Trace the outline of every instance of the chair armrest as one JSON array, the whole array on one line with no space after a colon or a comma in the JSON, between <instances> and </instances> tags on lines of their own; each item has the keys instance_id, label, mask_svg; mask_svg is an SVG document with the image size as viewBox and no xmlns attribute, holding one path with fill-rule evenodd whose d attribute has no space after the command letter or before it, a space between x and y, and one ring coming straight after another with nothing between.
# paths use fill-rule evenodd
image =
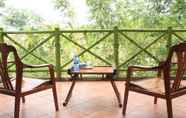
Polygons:
<instances>
[{"instance_id":1,"label":"chair armrest","mask_svg":"<svg viewBox=\"0 0 186 118\"><path fill-rule=\"evenodd\" d=\"M157 71L158 72L158 76L160 76L163 65L163 63L160 63L159 66L149 67L151 66L147 67L149 66L129 66L127 72L127 81L129 82L133 72L136 71Z\"/></svg>"},{"instance_id":2,"label":"chair armrest","mask_svg":"<svg viewBox=\"0 0 186 118\"><path fill-rule=\"evenodd\" d=\"M128 71L132 72L133 71L158 71L162 70L165 66L166 65L166 61L161 61L158 66L130 66L128 67Z\"/></svg>"},{"instance_id":3,"label":"chair armrest","mask_svg":"<svg viewBox=\"0 0 186 118\"><path fill-rule=\"evenodd\" d=\"M43 68L44 67L53 68L53 65L51 64L47 64L35 65L30 65L24 64L24 68Z\"/></svg>"},{"instance_id":4,"label":"chair armrest","mask_svg":"<svg viewBox=\"0 0 186 118\"><path fill-rule=\"evenodd\" d=\"M158 66L152 67L148 66L150 67L146 66L130 66L129 65L128 70L133 71L155 71L159 70L160 67Z\"/></svg>"},{"instance_id":5,"label":"chair armrest","mask_svg":"<svg viewBox=\"0 0 186 118\"><path fill-rule=\"evenodd\" d=\"M49 73L50 73L50 77L52 81L55 81L54 70L54 66L52 64L48 64L36 65L31 65L23 64L23 68L39 68L48 67Z\"/></svg>"},{"instance_id":6,"label":"chair armrest","mask_svg":"<svg viewBox=\"0 0 186 118\"><path fill-rule=\"evenodd\" d=\"M16 63L13 61L9 61L6 63Z\"/></svg>"}]
</instances>

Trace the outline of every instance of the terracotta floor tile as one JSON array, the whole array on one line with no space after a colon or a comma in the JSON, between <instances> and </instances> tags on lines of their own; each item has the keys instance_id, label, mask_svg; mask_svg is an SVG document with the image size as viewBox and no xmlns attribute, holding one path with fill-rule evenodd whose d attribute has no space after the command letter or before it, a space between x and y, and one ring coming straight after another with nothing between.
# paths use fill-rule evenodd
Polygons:
<instances>
[{"instance_id":1,"label":"terracotta floor tile","mask_svg":"<svg viewBox=\"0 0 186 118\"><path fill-rule=\"evenodd\" d=\"M130 91L128 104L127 111L125 116L122 115L122 108L118 108L118 103L110 82L103 82L77 82L73 92L72 97L67 106L65 107L62 105L64 101L71 84L71 82L58 82L57 85L58 99L60 108L58 112L56 112L54 107L53 98L51 90L49 90L28 96L26 98L26 103L21 105L20 118L139 118L137 117L144 118L167 118L166 109L166 105L164 100L158 99L158 104L156 105L153 104L153 97L151 97L131 92ZM0 95L0 118L13 118L14 106L14 98L9 96ZM185 118L186 106L186 96L185 96L174 99L173 104L174 118ZM124 86L124 82L116 82L118 88L123 102Z\"/></svg>"}]
</instances>

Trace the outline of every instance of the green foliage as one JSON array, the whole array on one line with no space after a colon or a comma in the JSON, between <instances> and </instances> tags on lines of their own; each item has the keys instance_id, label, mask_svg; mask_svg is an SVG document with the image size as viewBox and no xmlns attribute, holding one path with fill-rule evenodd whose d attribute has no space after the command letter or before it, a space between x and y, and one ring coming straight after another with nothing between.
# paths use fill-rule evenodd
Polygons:
<instances>
[{"instance_id":1,"label":"green foliage","mask_svg":"<svg viewBox=\"0 0 186 118\"><path fill-rule=\"evenodd\" d=\"M67 20L68 21L64 21L68 24L66 26L72 29L74 28L75 24L75 13L74 9L71 5L69 0L53 0L55 8L61 11L63 17L64 16ZM63 18L62 20L64 20Z\"/></svg>"},{"instance_id":2,"label":"green foliage","mask_svg":"<svg viewBox=\"0 0 186 118\"><path fill-rule=\"evenodd\" d=\"M111 0L87 0L87 5L89 6L91 13L90 19L96 20L95 21L95 22L101 29L108 28L114 24L115 15L114 14L114 6L115 8L113 1Z\"/></svg>"},{"instance_id":3,"label":"green foliage","mask_svg":"<svg viewBox=\"0 0 186 118\"><path fill-rule=\"evenodd\" d=\"M148 6L148 8L159 13L164 13L169 11L170 9L171 3L176 0L147 0L144 2L147 2Z\"/></svg>"},{"instance_id":4,"label":"green foliage","mask_svg":"<svg viewBox=\"0 0 186 118\"><path fill-rule=\"evenodd\" d=\"M86 0L86 3L89 9L89 18L90 24L81 26L81 29L113 29L114 26L118 26L120 29L131 28L133 29L138 28L166 28L170 26L174 28L185 28L186 20L186 0ZM158 32L127 32L122 32L140 46L138 46L133 43L128 39L126 37L119 33L119 64L125 63L119 68L125 70L129 64L136 65L136 64L143 65L157 65L159 60L164 60L167 55L167 37L165 36L149 47L145 51L139 52L141 49L146 47L162 34ZM57 24L43 25L43 19L37 15L30 11L26 10L21 10L12 8L8 8L5 15L3 17L3 23L12 28L12 27L19 30L30 31L54 30L55 27L61 26ZM85 48L88 48L98 41L108 33L102 32L101 33L95 32L86 32L86 31L82 33L64 33L62 34L69 38L60 37L60 41L61 47L60 51L61 53L61 58L60 60L63 65L69 62L72 58L72 54L73 50L77 50L78 55L85 50L70 42L69 39L81 45ZM76 15L74 9L71 4L72 0L53 0L55 8L61 11L65 24L60 28L63 29L69 28L73 30L73 29L77 28L75 22L76 21L75 16ZM114 38L113 33L101 42L90 49L91 52L99 56L104 60L114 65ZM27 35L13 35L14 39L21 44L27 49L33 49L39 43L51 35L49 34L29 34ZM53 38L33 52L33 54L38 55L46 60L50 63L55 64L55 39ZM81 61L91 61L95 65L108 65L103 61L97 58L93 55L87 52L80 56ZM40 64L44 62L30 55L23 60L28 63L34 63ZM172 37L172 43L175 44L179 41L177 37ZM18 53L22 56L27 53L23 50L19 49ZM185 39L185 34L183 33L178 34ZM4 0L0 1L0 7L3 6ZM70 67L71 63L64 67L66 69ZM133 56L138 53L141 53L134 57ZM130 59L130 61L126 61Z\"/></svg>"},{"instance_id":5,"label":"green foliage","mask_svg":"<svg viewBox=\"0 0 186 118\"><path fill-rule=\"evenodd\" d=\"M3 23L4 21L5 26L15 29L23 30L24 28L29 27L33 29L39 26L43 20L41 17L35 14L31 11L26 9L20 9L10 8L6 8L6 15L5 13L3 18L2 19Z\"/></svg>"},{"instance_id":6,"label":"green foliage","mask_svg":"<svg viewBox=\"0 0 186 118\"><path fill-rule=\"evenodd\" d=\"M87 0L87 4L90 9L90 18L98 27L103 28L109 28L114 26L118 26L126 28L164 28L170 26L183 28L184 27L185 19L185 15L186 1L184 0L124 0L126 1L120 0L97 0Z\"/></svg>"},{"instance_id":7,"label":"green foliage","mask_svg":"<svg viewBox=\"0 0 186 118\"><path fill-rule=\"evenodd\" d=\"M5 7L5 1L7 0L0 0L0 7Z\"/></svg>"},{"instance_id":8,"label":"green foliage","mask_svg":"<svg viewBox=\"0 0 186 118\"><path fill-rule=\"evenodd\" d=\"M64 11L68 8L70 4L68 0L53 0L54 4L56 8L63 12Z\"/></svg>"}]
</instances>

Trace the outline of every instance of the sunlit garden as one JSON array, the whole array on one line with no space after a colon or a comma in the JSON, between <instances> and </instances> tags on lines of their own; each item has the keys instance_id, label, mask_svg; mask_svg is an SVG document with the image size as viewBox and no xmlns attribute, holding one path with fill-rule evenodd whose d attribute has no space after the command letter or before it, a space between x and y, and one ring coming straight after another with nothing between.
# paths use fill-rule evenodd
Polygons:
<instances>
[{"instance_id":1,"label":"sunlit garden","mask_svg":"<svg viewBox=\"0 0 186 118\"><path fill-rule=\"evenodd\" d=\"M186 64L185 60L186 58L186 0L33 0L29 1L23 0L0 0L0 77L0 93L16 97L14 104L12 97L1 95L0 98L1 103L5 103L0 106L0 118L93 118L134 118L138 117L149 118L184 118L185 110L184 101L180 99L176 101L172 111L172 99L182 95L186 94L184 84ZM47 89L44 93L31 94ZM144 96L133 92L145 94L150 96ZM28 88L22 87L27 85L28 80ZM143 84L144 88L139 85ZM165 104L162 99L166 100ZM134 82L130 82L133 78ZM150 89L157 89L152 91ZM52 93L48 89L51 89ZM128 104L128 98L130 99ZM25 96L30 95L30 97Z\"/></svg>"}]
</instances>

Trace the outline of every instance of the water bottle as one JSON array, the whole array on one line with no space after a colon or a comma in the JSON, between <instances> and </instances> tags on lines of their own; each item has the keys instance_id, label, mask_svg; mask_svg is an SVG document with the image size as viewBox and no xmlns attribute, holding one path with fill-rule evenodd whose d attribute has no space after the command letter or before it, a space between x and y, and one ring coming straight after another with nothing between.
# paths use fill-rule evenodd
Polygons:
<instances>
[{"instance_id":1,"label":"water bottle","mask_svg":"<svg viewBox=\"0 0 186 118\"><path fill-rule=\"evenodd\" d=\"M76 54L73 59L73 71L79 71L80 69L80 61L78 56Z\"/></svg>"}]
</instances>

